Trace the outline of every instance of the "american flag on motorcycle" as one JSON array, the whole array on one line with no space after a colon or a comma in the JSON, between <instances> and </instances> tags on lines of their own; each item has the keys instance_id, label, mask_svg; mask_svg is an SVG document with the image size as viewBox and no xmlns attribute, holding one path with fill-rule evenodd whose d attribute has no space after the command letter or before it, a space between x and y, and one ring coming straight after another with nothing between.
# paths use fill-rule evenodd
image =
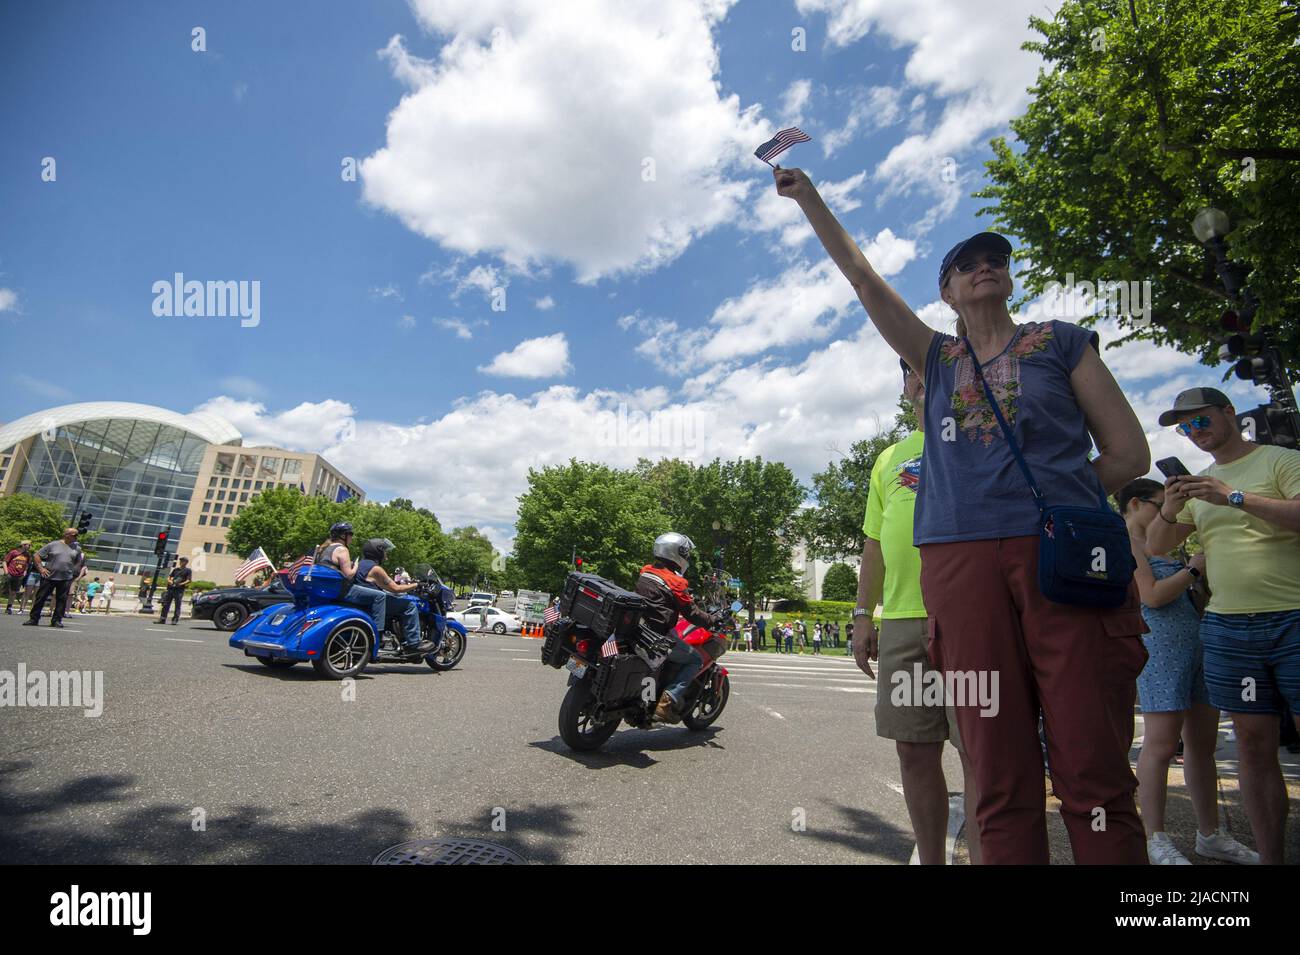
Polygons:
<instances>
[{"instance_id":1,"label":"american flag on motorcycle","mask_svg":"<svg viewBox=\"0 0 1300 955\"><path fill-rule=\"evenodd\" d=\"M618 649L615 636L611 635L607 641L602 646L601 651L602 657L609 657L617 655Z\"/></svg>"},{"instance_id":2,"label":"american flag on motorcycle","mask_svg":"<svg viewBox=\"0 0 1300 955\"><path fill-rule=\"evenodd\" d=\"M543 613L544 625L548 626L559 619L560 614L556 605L552 604L547 606Z\"/></svg>"},{"instance_id":3,"label":"american flag on motorcycle","mask_svg":"<svg viewBox=\"0 0 1300 955\"><path fill-rule=\"evenodd\" d=\"M310 568L313 563L313 557L309 555L301 557L283 570L279 572L288 576L291 581L295 579L298 573L305 567Z\"/></svg>"},{"instance_id":4,"label":"american flag on motorcycle","mask_svg":"<svg viewBox=\"0 0 1300 955\"><path fill-rule=\"evenodd\" d=\"M264 552L262 548L257 547L244 563L235 572L235 582L241 581L260 569L273 569L273 565Z\"/></svg>"}]
</instances>

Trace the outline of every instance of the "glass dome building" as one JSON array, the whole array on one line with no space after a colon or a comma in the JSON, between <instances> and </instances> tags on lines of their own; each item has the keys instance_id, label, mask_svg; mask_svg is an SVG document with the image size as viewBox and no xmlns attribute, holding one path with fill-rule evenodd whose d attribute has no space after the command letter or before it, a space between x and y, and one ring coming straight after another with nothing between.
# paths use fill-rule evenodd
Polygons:
<instances>
[{"instance_id":1,"label":"glass dome building","mask_svg":"<svg viewBox=\"0 0 1300 955\"><path fill-rule=\"evenodd\" d=\"M72 526L82 511L92 514L89 529L99 533L88 550L95 553L88 561L89 569L128 574L155 563L154 547L158 532L170 526L173 532L168 548L174 552L209 444L240 446L243 437L228 421L209 413L182 414L153 406L122 402L93 402L66 405L27 416L0 427L0 494L25 493L61 504Z\"/></svg>"}]
</instances>

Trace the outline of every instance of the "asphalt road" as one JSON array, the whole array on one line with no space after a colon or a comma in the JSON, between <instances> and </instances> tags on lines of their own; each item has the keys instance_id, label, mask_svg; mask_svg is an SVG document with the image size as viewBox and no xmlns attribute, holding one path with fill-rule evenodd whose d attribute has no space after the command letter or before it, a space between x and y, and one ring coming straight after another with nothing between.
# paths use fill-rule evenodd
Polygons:
<instances>
[{"instance_id":1,"label":"asphalt road","mask_svg":"<svg viewBox=\"0 0 1300 955\"><path fill-rule=\"evenodd\" d=\"M876 687L846 659L727 654L734 692L718 724L702 734L671 726L646 732L622 728L597 754L574 755L559 741L556 721L566 676L538 662L538 640L474 635L460 668L441 674L421 666L374 666L355 682L355 700L344 700L341 684L317 678L308 665L272 671L227 646L228 636L200 622L163 626L140 617L69 617L65 630L20 627L21 618L0 616L0 669L103 671L104 713L92 719L73 708L0 707L0 862L83 863L224 862L367 863L384 849L407 840L448 837L482 839L511 848L533 863L907 863L913 848L893 744L874 736L871 713ZM1055 862L1069 859L1059 816L1051 816ZM957 755L948 747L945 762L950 789L962 786ZM1177 779L1171 779L1171 822L1186 801Z\"/></svg>"}]
</instances>

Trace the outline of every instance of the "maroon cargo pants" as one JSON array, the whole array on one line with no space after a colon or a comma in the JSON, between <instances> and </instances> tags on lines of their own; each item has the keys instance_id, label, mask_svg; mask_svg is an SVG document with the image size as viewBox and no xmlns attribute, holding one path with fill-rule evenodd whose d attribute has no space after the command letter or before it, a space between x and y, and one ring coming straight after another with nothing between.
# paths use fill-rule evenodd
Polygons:
<instances>
[{"instance_id":1,"label":"maroon cargo pants","mask_svg":"<svg viewBox=\"0 0 1300 955\"><path fill-rule=\"evenodd\" d=\"M986 864L1047 864L1049 860L1045 807L1044 769L1038 731L1040 708L1044 722L1053 791L1058 798L1077 864L1147 864L1145 834L1133 800L1137 782L1128 762L1133 739L1136 678L1148 658L1140 637L1146 630L1134 584L1127 604L1115 610L1051 603L1037 585L1038 538L1018 537L920 546L922 591L929 618L931 663L943 672L950 688L965 688L964 698L954 700L960 734L973 765L979 795L976 815ZM982 704L969 689L982 678L993 699Z\"/></svg>"}]
</instances>

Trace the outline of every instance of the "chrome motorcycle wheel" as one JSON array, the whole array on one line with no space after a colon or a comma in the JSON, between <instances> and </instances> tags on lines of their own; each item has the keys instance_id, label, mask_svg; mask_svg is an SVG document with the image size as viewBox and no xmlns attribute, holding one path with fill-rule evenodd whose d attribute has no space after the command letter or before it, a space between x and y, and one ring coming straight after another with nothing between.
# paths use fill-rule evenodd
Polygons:
<instances>
[{"instance_id":1,"label":"chrome motorcycle wheel","mask_svg":"<svg viewBox=\"0 0 1300 955\"><path fill-rule=\"evenodd\" d=\"M357 675L363 670L369 661L371 635L362 625L349 621L337 627L326 640L319 658L312 663L318 673L331 679L341 679Z\"/></svg>"},{"instance_id":2,"label":"chrome motorcycle wheel","mask_svg":"<svg viewBox=\"0 0 1300 955\"><path fill-rule=\"evenodd\" d=\"M427 655L424 659L430 668L439 671L450 670L460 663L466 653L466 640L458 631L447 627L442 643L434 652Z\"/></svg>"}]
</instances>

